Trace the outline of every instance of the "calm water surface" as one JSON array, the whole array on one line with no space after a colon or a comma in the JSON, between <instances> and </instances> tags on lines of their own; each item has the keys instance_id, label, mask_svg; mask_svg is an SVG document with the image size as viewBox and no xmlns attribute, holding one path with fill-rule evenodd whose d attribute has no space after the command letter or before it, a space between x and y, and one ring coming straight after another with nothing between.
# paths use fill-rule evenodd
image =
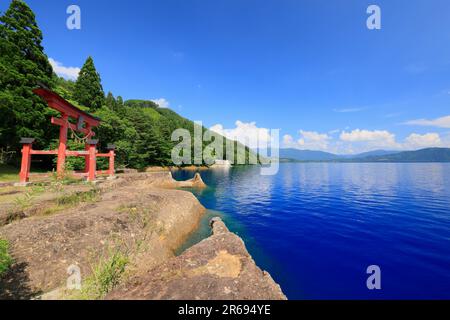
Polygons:
<instances>
[{"instance_id":1,"label":"calm water surface","mask_svg":"<svg viewBox=\"0 0 450 320\"><path fill-rule=\"evenodd\" d=\"M202 191L193 191L205 207L212 210L204 220L203 226L192 238L189 244L198 241L209 232L206 221L210 216L221 215L231 230L239 234L245 241L248 249L260 267L270 272L274 279L278 282L289 299L415 299L422 298L429 299L450 298L450 164L371 164L294 163L280 165L279 173L274 176L261 176L259 167L245 167L213 170L201 172L202 177L209 187ZM382 291L369 291L366 286L366 268L373 264L381 266ZM179 171L174 173L175 179L185 179L193 176L192 172Z\"/></svg>"}]
</instances>

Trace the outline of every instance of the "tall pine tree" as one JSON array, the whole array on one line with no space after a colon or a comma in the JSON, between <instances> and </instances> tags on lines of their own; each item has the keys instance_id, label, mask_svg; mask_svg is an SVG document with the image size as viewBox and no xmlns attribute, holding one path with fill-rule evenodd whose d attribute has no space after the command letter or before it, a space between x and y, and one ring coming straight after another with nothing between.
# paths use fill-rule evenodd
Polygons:
<instances>
[{"instance_id":1,"label":"tall pine tree","mask_svg":"<svg viewBox=\"0 0 450 320\"><path fill-rule=\"evenodd\" d=\"M108 92L105 102L105 104L110 110L115 111L116 109L116 100L111 92Z\"/></svg>"},{"instance_id":2,"label":"tall pine tree","mask_svg":"<svg viewBox=\"0 0 450 320\"><path fill-rule=\"evenodd\" d=\"M100 76L95 67L92 57L88 57L81 70L75 85L74 98L77 101L82 105L88 107L92 113L93 112L101 108L101 107L105 102L105 97L102 85Z\"/></svg>"},{"instance_id":3,"label":"tall pine tree","mask_svg":"<svg viewBox=\"0 0 450 320\"><path fill-rule=\"evenodd\" d=\"M42 100L31 91L39 85L43 84L51 88L53 71L42 46L42 33L37 24L32 10L22 0L13 0L5 13L0 18L0 115L0 148L18 150L20 137L31 137L37 139L37 145L41 147L47 146L50 141L49 131L51 127L48 117L50 111ZM16 159L21 158L18 153Z\"/></svg>"}]
</instances>

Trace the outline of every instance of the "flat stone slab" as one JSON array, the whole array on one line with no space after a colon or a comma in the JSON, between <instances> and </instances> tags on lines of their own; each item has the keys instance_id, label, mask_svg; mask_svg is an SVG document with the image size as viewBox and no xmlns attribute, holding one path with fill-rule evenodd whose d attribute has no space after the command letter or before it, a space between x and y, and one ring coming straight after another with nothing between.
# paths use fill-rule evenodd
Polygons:
<instances>
[{"instance_id":1,"label":"flat stone slab","mask_svg":"<svg viewBox=\"0 0 450 320\"><path fill-rule=\"evenodd\" d=\"M17 182L12 185L15 187L26 187L32 185L32 182Z\"/></svg>"}]
</instances>

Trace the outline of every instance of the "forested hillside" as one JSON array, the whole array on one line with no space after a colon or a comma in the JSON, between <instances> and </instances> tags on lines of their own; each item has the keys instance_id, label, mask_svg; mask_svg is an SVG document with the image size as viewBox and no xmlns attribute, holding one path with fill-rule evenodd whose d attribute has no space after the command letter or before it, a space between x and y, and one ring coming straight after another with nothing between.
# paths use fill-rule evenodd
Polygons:
<instances>
[{"instance_id":1,"label":"forested hillside","mask_svg":"<svg viewBox=\"0 0 450 320\"><path fill-rule=\"evenodd\" d=\"M68 81L55 75L42 46L43 35L36 22L34 14L24 1L12 0L9 8L0 18L0 114L0 162L18 165L20 158L20 146L19 142L21 137L31 137L36 139L35 147L41 149L55 149L59 130L50 124L50 117L55 114L32 90L40 85L51 89L76 106L102 119L102 124L96 131L96 139L100 140L99 149L104 149L109 142L117 146L117 166L141 168L151 165L171 165L171 151L176 142L171 142L171 134L175 129L182 128L189 130L193 138L194 123L180 116L171 110L161 108L152 101L136 100L123 101L120 96L115 97L110 91L105 97L100 75L97 71L92 57L88 57L76 81ZM73 134L69 149L85 149L80 138ZM67 165L71 170L83 167L83 159L70 158ZM49 168L54 160L46 158L40 164ZM249 154L249 149L245 147L246 158Z\"/></svg>"}]
</instances>

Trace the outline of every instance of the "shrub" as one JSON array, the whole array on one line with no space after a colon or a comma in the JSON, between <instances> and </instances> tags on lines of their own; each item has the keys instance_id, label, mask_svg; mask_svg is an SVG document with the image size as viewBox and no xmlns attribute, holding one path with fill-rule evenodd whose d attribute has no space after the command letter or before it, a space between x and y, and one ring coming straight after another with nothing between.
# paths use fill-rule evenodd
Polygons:
<instances>
[{"instance_id":1,"label":"shrub","mask_svg":"<svg viewBox=\"0 0 450 320\"><path fill-rule=\"evenodd\" d=\"M4 274L9 268L11 265L13 261L11 257L8 252L9 246L9 244L6 240L0 239L0 276Z\"/></svg>"},{"instance_id":2,"label":"shrub","mask_svg":"<svg viewBox=\"0 0 450 320\"><path fill-rule=\"evenodd\" d=\"M76 299L96 300L104 298L105 295L117 286L122 278L129 261L128 255L117 249L110 252L109 257L101 259L92 269L93 273L84 281L82 290L79 296L75 296Z\"/></svg>"}]
</instances>

